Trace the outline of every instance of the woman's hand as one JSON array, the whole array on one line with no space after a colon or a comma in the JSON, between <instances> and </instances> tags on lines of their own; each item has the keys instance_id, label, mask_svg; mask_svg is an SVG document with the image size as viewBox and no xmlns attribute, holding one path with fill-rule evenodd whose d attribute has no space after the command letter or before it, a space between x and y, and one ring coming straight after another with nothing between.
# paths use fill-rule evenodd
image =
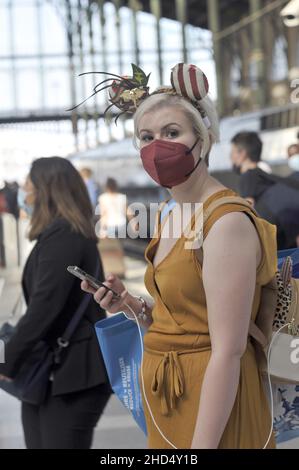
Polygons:
<instances>
[{"instance_id":1,"label":"woman's hand","mask_svg":"<svg viewBox=\"0 0 299 470\"><path fill-rule=\"evenodd\" d=\"M93 294L95 300L102 308L110 313L117 313L121 311L126 310L125 304L129 295L124 285L120 279L116 276L112 274L109 274L106 279L104 283L106 285L120 295L120 299L113 298L113 293L103 287L101 287L97 290L93 288L89 285L87 281L82 281L81 285L81 289L86 292Z\"/></svg>"}]
</instances>

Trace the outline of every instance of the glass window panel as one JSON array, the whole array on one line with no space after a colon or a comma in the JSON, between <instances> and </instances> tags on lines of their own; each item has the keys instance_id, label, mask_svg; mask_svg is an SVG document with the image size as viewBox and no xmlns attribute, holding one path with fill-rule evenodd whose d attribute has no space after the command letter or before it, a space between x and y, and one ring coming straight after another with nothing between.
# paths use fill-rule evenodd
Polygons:
<instances>
[{"instance_id":1,"label":"glass window panel","mask_svg":"<svg viewBox=\"0 0 299 470\"><path fill-rule=\"evenodd\" d=\"M288 75L288 65L287 58L285 52L285 41L283 37L278 37L275 42L273 53L272 72L272 77L273 81L281 81L286 79Z\"/></svg>"},{"instance_id":2,"label":"glass window panel","mask_svg":"<svg viewBox=\"0 0 299 470\"><path fill-rule=\"evenodd\" d=\"M86 54L90 52L90 44L89 25L87 15L86 13L82 13L81 18L81 30L82 38L83 52ZM78 51L80 51L79 46L79 40L78 43Z\"/></svg>"},{"instance_id":3,"label":"glass window panel","mask_svg":"<svg viewBox=\"0 0 299 470\"><path fill-rule=\"evenodd\" d=\"M117 51L117 35L115 19L115 9L114 7L111 3L107 2L109 3L105 3L104 7L106 23L105 27L106 35L106 46L109 53L112 53Z\"/></svg>"},{"instance_id":4,"label":"glass window panel","mask_svg":"<svg viewBox=\"0 0 299 470\"><path fill-rule=\"evenodd\" d=\"M46 69L45 74L45 106L49 108L58 108L65 109L69 107L71 103L70 92L70 88L69 75L67 71L62 70Z\"/></svg>"},{"instance_id":5,"label":"glass window panel","mask_svg":"<svg viewBox=\"0 0 299 470\"><path fill-rule=\"evenodd\" d=\"M38 109L40 106L40 81L39 76L36 70L30 69L22 69L17 70L16 74L16 78L18 94L18 108L23 109L29 109L27 110Z\"/></svg>"},{"instance_id":6,"label":"glass window panel","mask_svg":"<svg viewBox=\"0 0 299 470\"><path fill-rule=\"evenodd\" d=\"M142 69L146 74L146 75L151 74L149 78L148 85L150 88L150 92L151 92L156 88L159 86L158 58L156 52L154 52L147 51L142 53L141 52L141 56L140 65ZM168 76L169 74L170 76L170 70L169 72ZM169 77L168 80L169 82ZM168 83L167 81L166 84Z\"/></svg>"},{"instance_id":7,"label":"glass window panel","mask_svg":"<svg viewBox=\"0 0 299 470\"><path fill-rule=\"evenodd\" d=\"M36 70L36 72L39 68L40 61L36 58L28 58L24 59L18 59L14 61L15 66L20 70L24 69L29 70Z\"/></svg>"},{"instance_id":8,"label":"glass window panel","mask_svg":"<svg viewBox=\"0 0 299 470\"><path fill-rule=\"evenodd\" d=\"M11 71L12 67L12 65L13 65L11 60L9 60L1 59L0 62L0 71L4 71L7 72Z\"/></svg>"},{"instance_id":9,"label":"glass window panel","mask_svg":"<svg viewBox=\"0 0 299 470\"><path fill-rule=\"evenodd\" d=\"M43 65L49 69L67 69L69 65L69 61L67 56L63 56L59 57L58 56L56 57L47 57L43 58Z\"/></svg>"},{"instance_id":10,"label":"glass window panel","mask_svg":"<svg viewBox=\"0 0 299 470\"><path fill-rule=\"evenodd\" d=\"M162 18L160 23L161 25L162 42L163 46L163 50L168 51L174 51L181 54L182 48L182 31L181 24L176 21Z\"/></svg>"},{"instance_id":11,"label":"glass window panel","mask_svg":"<svg viewBox=\"0 0 299 470\"><path fill-rule=\"evenodd\" d=\"M0 55L6 55L10 54L10 47L9 28L9 21L8 8L1 4L0 9Z\"/></svg>"},{"instance_id":12,"label":"glass window panel","mask_svg":"<svg viewBox=\"0 0 299 470\"><path fill-rule=\"evenodd\" d=\"M120 7L120 21L121 39L123 51L125 51L129 52L133 50L133 45L132 24L132 15L131 11L127 8L126 7L122 7L121 9Z\"/></svg>"},{"instance_id":13,"label":"glass window panel","mask_svg":"<svg viewBox=\"0 0 299 470\"><path fill-rule=\"evenodd\" d=\"M20 2L15 2L13 6L14 34L14 46L16 54L34 54L38 53L38 40L37 17L36 8L33 2L29 2L24 3Z\"/></svg>"},{"instance_id":14,"label":"glass window panel","mask_svg":"<svg viewBox=\"0 0 299 470\"><path fill-rule=\"evenodd\" d=\"M0 70L0 96L1 108L1 112L5 111L10 110L13 108L13 92L11 74L9 71Z\"/></svg>"},{"instance_id":15,"label":"glass window panel","mask_svg":"<svg viewBox=\"0 0 299 470\"><path fill-rule=\"evenodd\" d=\"M93 37L95 51L98 52L101 50L101 28L99 11L97 7L93 9L92 21L93 33L94 39Z\"/></svg>"},{"instance_id":16,"label":"glass window panel","mask_svg":"<svg viewBox=\"0 0 299 470\"><path fill-rule=\"evenodd\" d=\"M43 45L43 53L66 53L67 51L66 19L66 13L65 8L59 7L61 8L56 7L49 2L42 2L42 14L41 12L42 21L41 27L43 39L42 41Z\"/></svg>"},{"instance_id":17,"label":"glass window panel","mask_svg":"<svg viewBox=\"0 0 299 470\"><path fill-rule=\"evenodd\" d=\"M138 19L139 41L139 46L141 50L154 50L157 48L156 29L156 19L153 15L146 13L140 12L138 15Z\"/></svg>"}]
</instances>

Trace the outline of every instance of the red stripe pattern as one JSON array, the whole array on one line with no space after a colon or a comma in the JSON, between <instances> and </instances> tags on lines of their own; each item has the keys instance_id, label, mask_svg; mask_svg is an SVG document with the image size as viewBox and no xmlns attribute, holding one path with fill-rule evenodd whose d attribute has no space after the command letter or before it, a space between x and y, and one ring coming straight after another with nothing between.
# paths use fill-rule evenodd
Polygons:
<instances>
[{"instance_id":1,"label":"red stripe pattern","mask_svg":"<svg viewBox=\"0 0 299 470\"><path fill-rule=\"evenodd\" d=\"M207 94L209 90L209 84L206 75L199 68L194 65L180 63L173 68L171 72L171 82L172 86L178 94L189 99L193 101L199 101L203 99Z\"/></svg>"}]
</instances>

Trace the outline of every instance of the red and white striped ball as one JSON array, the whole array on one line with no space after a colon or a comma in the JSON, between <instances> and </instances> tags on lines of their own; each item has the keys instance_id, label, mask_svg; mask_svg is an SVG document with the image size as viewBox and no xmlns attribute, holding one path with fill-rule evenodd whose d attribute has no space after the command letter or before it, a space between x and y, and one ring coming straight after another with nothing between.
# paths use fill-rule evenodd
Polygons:
<instances>
[{"instance_id":1,"label":"red and white striped ball","mask_svg":"<svg viewBox=\"0 0 299 470\"><path fill-rule=\"evenodd\" d=\"M205 74L199 68L194 65L180 63L173 67L170 76L172 86L178 94L182 96L190 99L193 101L199 101L203 99L207 94L209 90L209 85L208 80Z\"/></svg>"}]
</instances>

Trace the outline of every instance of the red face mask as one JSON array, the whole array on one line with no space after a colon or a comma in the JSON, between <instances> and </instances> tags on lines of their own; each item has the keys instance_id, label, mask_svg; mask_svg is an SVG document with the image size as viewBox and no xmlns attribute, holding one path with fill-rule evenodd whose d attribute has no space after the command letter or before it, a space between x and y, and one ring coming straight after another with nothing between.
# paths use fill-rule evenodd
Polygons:
<instances>
[{"instance_id":1,"label":"red face mask","mask_svg":"<svg viewBox=\"0 0 299 470\"><path fill-rule=\"evenodd\" d=\"M161 140L154 140L152 143L141 149L141 157L144 168L154 181L164 187L170 188L185 182L198 166L201 160L201 157L196 165L192 152L199 140L199 137L191 149L190 149L185 145L180 143Z\"/></svg>"}]
</instances>

